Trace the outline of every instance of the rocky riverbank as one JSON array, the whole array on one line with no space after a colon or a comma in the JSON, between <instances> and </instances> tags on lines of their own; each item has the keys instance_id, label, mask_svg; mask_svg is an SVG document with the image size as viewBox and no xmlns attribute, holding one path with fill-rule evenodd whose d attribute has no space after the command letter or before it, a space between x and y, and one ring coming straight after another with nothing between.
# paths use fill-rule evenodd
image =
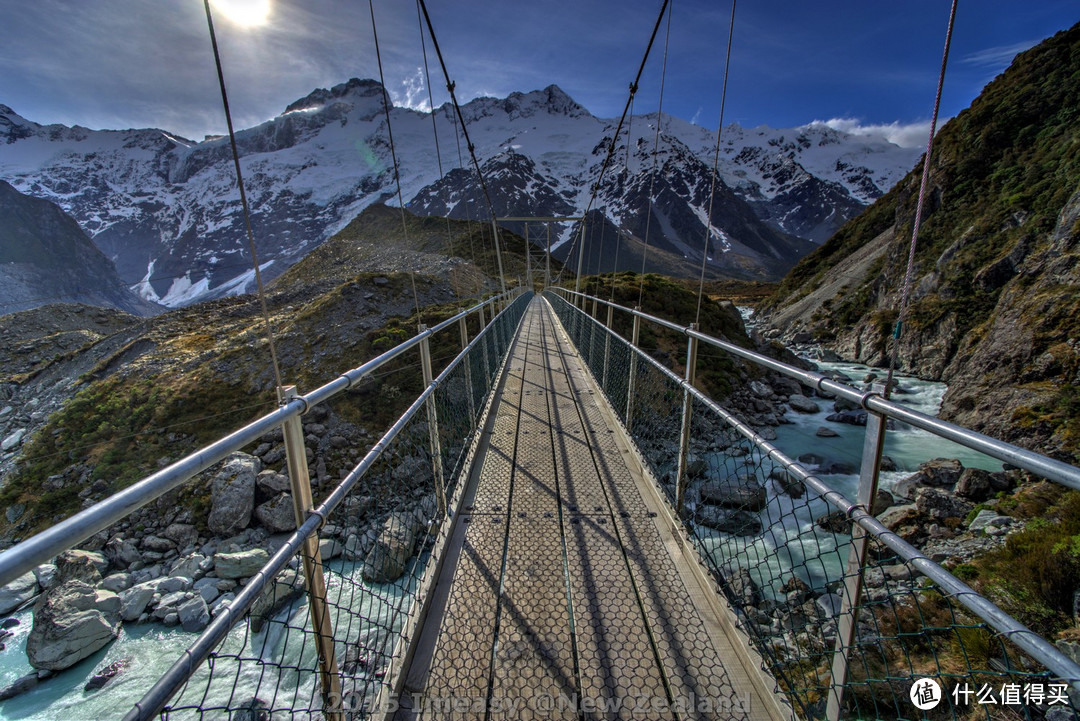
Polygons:
<instances>
[{"instance_id":1,"label":"rocky riverbank","mask_svg":"<svg viewBox=\"0 0 1080 721\"><path fill-rule=\"evenodd\" d=\"M116 638L122 625L156 623L197 633L234 600L236 594L282 545L296 525L289 479L284 474L284 448L280 430L265 435L252 454L235 453L192 484L206 494L205 516L197 517L188 489L187 503L179 503L175 491L115 527L90 539L80 550L68 551L0 590L0 617L33 603L33 627L26 647L30 664L36 671L0 693L0 697L12 697L93 654ZM339 558L357 564L366 582L387 584L402 577L411 558L423 549L424 530L436 519L438 503L416 467L423 459L403 464L417 476L407 489L393 471L373 475L363 492L348 496L333 520L320 531L320 552L324 563ZM316 496L333 485L325 464L329 450L367 447L366 432L336 418L331 412L316 407L304 420L305 441ZM263 591L251 611L253 625L259 626L285 604L300 596L305 585L296 558ZM125 669L122 664L97 681L98 689ZM388 495L387 484L396 484L391 504L381 501Z\"/></svg>"}]
</instances>

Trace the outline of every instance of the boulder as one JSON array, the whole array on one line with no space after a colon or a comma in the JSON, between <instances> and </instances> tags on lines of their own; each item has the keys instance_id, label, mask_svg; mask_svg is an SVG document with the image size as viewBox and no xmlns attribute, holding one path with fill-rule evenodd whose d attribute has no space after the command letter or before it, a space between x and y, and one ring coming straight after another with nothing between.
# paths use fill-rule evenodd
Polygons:
<instances>
[{"instance_id":1,"label":"boulder","mask_svg":"<svg viewBox=\"0 0 1080 721\"><path fill-rule=\"evenodd\" d=\"M295 530L296 526L295 512L291 493L280 493L272 499L261 504L255 508L254 514L257 521L271 533L281 533Z\"/></svg>"},{"instance_id":2,"label":"boulder","mask_svg":"<svg viewBox=\"0 0 1080 721\"><path fill-rule=\"evenodd\" d=\"M108 562L102 553L75 549L66 551L58 555L56 561L58 582L62 584L71 580L80 580L94 587L101 583L103 574L108 567Z\"/></svg>"},{"instance_id":3,"label":"boulder","mask_svg":"<svg viewBox=\"0 0 1080 721\"><path fill-rule=\"evenodd\" d=\"M111 574L104 579L101 584L102 588L113 592L118 593L132 586L132 578L130 573L119 572Z\"/></svg>"},{"instance_id":4,"label":"boulder","mask_svg":"<svg viewBox=\"0 0 1080 721\"><path fill-rule=\"evenodd\" d=\"M767 502L767 494L765 488L755 476L748 474L735 475L725 479L713 481L702 484L699 489L700 498L705 502L724 507L742 509L755 512L762 510Z\"/></svg>"},{"instance_id":5,"label":"boulder","mask_svg":"<svg viewBox=\"0 0 1080 721\"><path fill-rule=\"evenodd\" d=\"M0 691L0 701L4 701L27 692L33 689L38 685L39 679L39 672L34 671L17 679L11 684Z\"/></svg>"},{"instance_id":6,"label":"boulder","mask_svg":"<svg viewBox=\"0 0 1080 721\"><path fill-rule=\"evenodd\" d=\"M130 540L124 539L119 536L114 536L107 543L104 549L104 554L113 565L119 568L126 568L132 564L143 560L141 555L134 544Z\"/></svg>"},{"instance_id":7,"label":"boulder","mask_svg":"<svg viewBox=\"0 0 1080 721\"><path fill-rule=\"evenodd\" d=\"M110 682L113 678L127 670L131 662L131 658L125 658L110 664L94 675L84 686L84 691L92 691L101 689Z\"/></svg>"},{"instance_id":8,"label":"boulder","mask_svg":"<svg viewBox=\"0 0 1080 721\"><path fill-rule=\"evenodd\" d=\"M782 468L775 467L770 471L769 478L772 480L777 493L783 493L794 499L799 499L805 494L806 488L804 482L792 475Z\"/></svg>"},{"instance_id":9,"label":"boulder","mask_svg":"<svg viewBox=\"0 0 1080 721\"><path fill-rule=\"evenodd\" d=\"M956 493L966 499L978 503L988 499L994 494L993 485L990 472L976 468L965 468L957 481Z\"/></svg>"},{"instance_id":10,"label":"boulder","mask_svg":"<svg viewBox=\"0 0 1080 721\"><path fill-rule=\"evenodd\" d=\"M826 593L817 598L815 602L819 609L822 616L826 618L834 618L840 613L842 606L842 600L840 596L834 593Z\"/></svg>"},{"instance_id":11,"label":"boulder","mask_svg":"<svg viewBox=\"0 0 1080 721\"><path fill-rule=\"evenodd\" d=\"M699 506L695 517L699 524L724 533L742 536L752 536L760 534L763 529L762 522L757 515L741 510L720 507L715 505L704 504Z\"/></svg>"},{"instance_id":12,"label":"boulder","mask_svg":"<svg viewBox=\"0 0 1080 721\"><path fill-rule=\"evenodd\" d=\"M840 435L838 433L824 426L821 426L817 428L815 435L819 437L837 437Z\"/></svg>"},{"instance_id":13,"label":"boulder","mask_svg":"<svg viewBox=\"0 0 1080 721\"><path fill-rule=\"evenodd\" d=\"M329 561L342 555L343 546L336 538L330 537L328 538L321 538L319 541L320 556L323 562ZM416 520L418 527L421 527L419 520Z\"/></svg>"},{"instance_id":14,"label":"boulder","mask_svg":"<svg viewBox=\"0 0 1080 721\"><path fill-rule=\"evenodd\" d=\"M39 587L37 576L31 571L17 578L0 589L0 615L6 615L12 612L37 595Z\"/></svg>"},{"instance_id":15,"label":"boulder","mask_svg":"<svg viewBox=\"0 0 1080 721\"><path fill-rule=\"evenodd\" d=\"M964 468L957 459L936 458L921 464L916 472L898 482L894 488L895 493L906 498L915 499L918 489L926 487L940 488L951 487L957 483Z\"/></svg>"},{"instance_id":16,"label":"boulder","mask_svg":"<svg viewBox=\"0 0 1080 721\"><path fill-rule=\"evenodd\" d=\"M303 578L298 569L285 568L275 578L263 591L253 604L250 613L252 632L259 633L265 621L269 619L284 605L299 597L304 591L305 586Z\"/></svg>"},{"instance_id":17,"label":"boulder","mask_svg":"<svg viewBox=\"0 0 1080 721\"><path fill-rule=\"evenodd\" d=\"M165 578L159 578L154 581L155 588L157 592L165 594L180 591L185 591L191 588L193 583L192 578L185 576L178 575Z\"/></svg>"},{"instance_id":18,"label":"boulder","mask_svg":"<svg viewBox=\"0 0 1080 721\"><path fill-rule=\"evenodd\" d=\"M820 517L816 519L815 523L821 528L827 532L839 535L850 535L853 522L850 520L844 512L837 510Z\"/></svg>"},{"instance_id":19,"label":"boulder","mask_svg":"<svg viewBox=\"0 0 1080 721\"><path fill-rule=\"evenodd\" d=\"M169 576L188 578L193 580L200 579L209 571L214 563L198 552L190 555L178 558L172 565L169 570Z\"/></svg>"},{"instance_id":20,"label":"boulder","mask_svg":"<svg viewBox=\"0 0 1080 721\"><path fill-rule=\"evenodd\" d=\"M159 619L163 619L171 613L176 613L179 607L191 598L191 594L185 591L176 591L162 596L158 601L153 616Z\"/></svg>"},{"instance_id":21,"label":"boulder","mask_svg":"<svg viewBox=\"0 0 1080 721\"><path fill-rule=\"evenodd\" d=\"M1011 517L1000 515L994 510L986 509L979 511L968 527L968 530L974 532L981 531L986 532L993 528L1003 528L1012 524L1013 520Z\"/></svg>"},{"instance_id":22,"label":"boulder","mask_svg":"<svg viewBox=\"0 0 1080 721\"><path fill-rule=\"evenodd\" d=\"M272 497L291 490L290 479L285 475L269 469L260 472L256 478L257 489L266 496Z\"/></svg>"},{"instance_id":23,"label":"boulder","mask_svg":"<svg viewBox=\"0 0 1080 721\"><path fill-rule=\"evenodd\" d=\"M166 528L163 534L165 538L175 543L177 548L181 550L194 546L198 541L198 533L196 528L192 524L173 523Z\"/></svg>"},{"instance_id":24,"label":"boulder","mask_svg":"<svg viewBox=\"0 0 1080 721\"><path fill-rule=\"evenodd\" d=\"M184 630L190 632L199 632L206 628L210 621L210 617L209 610L204 598L200 595L196 595L179 606L177 610L180 623Z\"/></svg>"},{"instance_id":25,"label":"boulder","mask_svg":"<svg viewBox=\"0 0 1080 721\"><path fill-rule=\"evenodd\" d=\"M347 537L342 549L344 558L350 561L362 560L368 550L363 542L362 538L354 533L350 533Z\"/></svg>"},{"instance_id":26,"label":"boulder","mask_svg":"<svg viewBox=\"0 0 1080 721\"><path fill-rule=\"evenodd\" d=\"M269 554L263 549L257 548L233 553L217 553L214 557L216 574L221 578L232 579L248 578L260 570L269 561Z\"/></svg>"},{"instance_id":27,"label":"boulder","mask_svg":"<svg viewBox=\"0 0 1080 721\"><path fill-rule=\"evenodd\" d=\"M207 520L207 526L212 533L222 537L233 536L248 527L254 509L256 476L261 469L261 461L256 457L241 453L233 453L226 460L222 468L215 476L211 485L211 510Z\"/></svg>"},{"instance_id":28,"label":"boulder","mask_svg":"<svg viewBox=\"0 0 1080 721\"><path fill-rule=\"evenodd\" d=\"M916 507L921 513L934 519L942 521L949 518L965 518L969 512L973 509L974 505L944 490L937 488L920 488L916 494Z\"/></svg>"},{"instance_id":29,"label":"boulder","mask_svg":"<svg viewBox=\"0 0 1080 721\"><path fill-rule=\"evenodd\" d=\"M808 414L817 413L821 410L820 406L815 402L802 394L789 395L788 401L788 405L795 411Z\"/></svg>"},{"instance_id":30,"label":"boulder","mask_svg":"<svg viewBox=\"0 0 1080 721\"><path fill-rule=\"evenodd\" d=\"M156 585L153 580L130 588L119 593L121 604L120 615L122 620L126 622L133 622L139 619L156 592Z\"/></svg>"},{"instance_id":31,"label":"boulder","mask_svg":"<svg viewBox=\"0 0 1080 721\"><path fill-rule=\"evenodd\" d=\"M362 573L364 580L373 583L381 583L392 582L403 575L406 563L412 555L419 529L419 525L412 513L396 513L387 518L372 548L366 557Z\"/></svg>"},{"instance_id":32,"label":"boulder","mask_svg":"<svg viewBox=\"0 0 1080 721\"><path fill-rule=\"evenodd\" d=\"M828 415L825 420L840 423L858 426L865 426L867 423L868 412L859 408L855 410L847 410L841 411Z\"/></svg>"},{"instance_id":33,"label":"boulder","mask_svg":"<svg viewBox=\"0 0 1080 721\"><path fill-rule=\"evenodd\" d=\"M903 526L919 523L919 512L914 504L902 504L904 505L893 506L879 516L880 522L890 530L894 531Z\"/></svg>"},{"instance_id":34,"label":"boulder","mask_svg":"<svg viewBox=\"0 0 1080 721\"><path fill-rule=\"evenodd\" d=\"M871 515L878 516L893 506L895 501L891 493L880 488L876 493L872 506Z\"/></svg>"},{"instance_id":35,"label":"boulder","mask_svg":"<svg viewBox=\"0 0 1080 721\"><path fill-rule=\"evenodd\" d=\"M59 583L58 570L55 564L47 563L36 567L33 572L42 590L49 590Z\"/></svg>"},{"instance_id":36,"label":"boulder","mask_svg":"<svg viewBox=\"0 0 1080 721\"><path fill-rule=\"evenodd\" d=\"M122 602L117 595L108 591L96 591L80 579L66 581L43 596L34 607L33 625L27 640L27 657L34 668L56 671L68 668L91 655L112 641L120 631Z\"/></svg>"},{"instance_id":37,"label":"boulder","mask_svg":"<svg viewBox=\"0 0 1080 721\"><path fill-rule=\"evenodd\" d=\"M162 554L176 549L176 543L169 539L152 535L148 535L143 538L141 544L145 552Z\"/></svg>"},{"instance_id":38,"label":"boulder","mask_svg":"<svg viewBox=\"0 0 1080 721\"><path fill-rule=\"evenodd\" d=\"M747 569L740 567L735 570L724 575L724 581L737 607L756 607L762 600L758 586Z\"/></svg>"}]
</instances>

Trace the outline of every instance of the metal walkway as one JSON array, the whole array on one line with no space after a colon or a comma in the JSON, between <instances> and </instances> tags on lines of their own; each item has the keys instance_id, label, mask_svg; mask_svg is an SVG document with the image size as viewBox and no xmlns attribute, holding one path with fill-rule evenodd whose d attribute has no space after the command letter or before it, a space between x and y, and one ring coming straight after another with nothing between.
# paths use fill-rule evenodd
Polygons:
<instances>
[{"instance_id":1,"label":"metal walkway","mask_svg":"<svg viewBox=\"0 0 1080 721\"><path fill-rule=\"evenodd\" d=\"M670 518L547 303L537 297L528 308L487 421L433 601L407 679L400 718L681 718L758 719L778 716L780 708L742 642L731 643L716 594L673 533Z\"/></svg>"}]
</instances>

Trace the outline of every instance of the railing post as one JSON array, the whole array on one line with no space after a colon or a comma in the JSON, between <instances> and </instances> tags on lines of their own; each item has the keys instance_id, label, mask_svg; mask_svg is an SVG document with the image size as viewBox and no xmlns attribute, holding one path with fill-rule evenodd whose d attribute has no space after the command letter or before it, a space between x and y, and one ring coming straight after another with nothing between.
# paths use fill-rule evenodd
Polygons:
<instances>
[{"instance_id":1,"label":"railing post","mask_svg":"<svg viewBox=\"0 0 1080 721\"><path fill-rule=\"evenodd\" d=\"M490 382L488 350L487 345L487 338L481 344L482 367L486 384ZM487 324L485 317L484 306L481 304L479 311L479 327L478 334L483 332Z\"/></svg>"},{"instance_id":2,"label":"railing post","mask_svg":"<svg viewBox=\"0 0 1080 721\"><path fill-rule=\"evenodd\" d=\"M607 385L610 354L611 333L613 318L613 305L608 305L606 326L609 332L605 334L605 352L601 388L607 394Z\"/></svg>"},{"instance_id":3,"label":"railing post","mask_svg":"<svg viewBox=\"0 0 1080 721\"><path fill-rule=\"evenodd\" d=\"M468 397L469 416L471 421L475 423L476 417L474 393L472 380L471 363L471 354L466 354L464 359L466 390ZM468 346L469 341L466 318L462 316L458 323L462 350L464 351Z\"/></svg>"},{"instance_id":4,"label":"railing post","mask_svg":"<svg viewBox=\"0 0 1080 721\"><path fill-rule=\"evenodd\" d=\"M429 434L433 473L440 513L440 517L445 517L447 513L447 504L443 479L443 469L441 453L441 445L438 433L438 419L434 393L430 393L426 401L427 419ZM431 386L433 381L429 337L425 337L420 343L420 349L423 377L425 389ZM422 324L418 327L421 333L427 330L427 326Z\"/></svg>"},{"instance_id":5,"label":"railing post","mask_svg":"<svg viewBox=\"0 0 1080 721\"><path fill-rule=\"evenodd\" d=\"M326 601L326 589L317 531L305 540L301 555L309 601L309 607L319 659L322 695L326 717L334 721L343 720L341 685L337 667L332 624ZM282 424L288 469L296 523L298 527L307 521L309 512L314 508L302 426L299 416L292 416ZM286 402L298 396L296 386L287 386L283 389Z\"/></svg>"},{"instance_id":6,"label":"railing post","mask_svg":"<svg viewBox=\"0 0 1080 721\"><path fill-rule=\"evenodd\" d=\"M630 367L628 383L626 413L626 425L628 432L632 431L633 421L633 403L636 383L637 357L635 350L638 346L640 329L640 316L634 314L633 320L630 359ZM635 306L634 311L640 311L640 306Z\"/></svg>"},{"instance_id":7,"label":"railing post","mask_svg":"<svg viewBox=\"0 0 1080 721\"><path fill-rule=\"evenodd\" d=\"M597 297L592 297L592 311L591 315L592 321L588 324L589 332L589 353L588 358L590 362L590 373L591 371L591 362L595 355L595 340L598 323L596 321L598 314L598 306Z\"/></svg>"},{"instance_id":8,"label":"railing post","mask_svg":"<svg viewBox=\"0 0 1080 721\"><path fill-rule=\"evenodd\" d=\"M676 511L681 516L684 506L685 493L688 482L688 462L692 415L692 396L688 389L684 389L679 453L676 482ZM696 337L690 336L688 343L685 377L686 383L690 386L694 386L696 375L696 365L698 342ZM690 329L697 330L697 324L691 324Z\"/></svg>"},{"instance_id":9,"label":"railing post","mask_svg":"<svg viewBox=\"0 0 1080 721\"><path fill-rule=\"evenodd\" d=\"M837 721L842 711L844 690L848 680L850 653L856 644L858 614L862 591L863 577L870 537L861 526L853 523L851 544L844 579L844 592L837 620L837 633L831 672L831 684L826 707L826 719ZM868 411L856 503L871 514L877 489L886 425L884 416ZM884 391L883 384L874 384L872 389L876 394Z\"/></svg>"}]
</instances>

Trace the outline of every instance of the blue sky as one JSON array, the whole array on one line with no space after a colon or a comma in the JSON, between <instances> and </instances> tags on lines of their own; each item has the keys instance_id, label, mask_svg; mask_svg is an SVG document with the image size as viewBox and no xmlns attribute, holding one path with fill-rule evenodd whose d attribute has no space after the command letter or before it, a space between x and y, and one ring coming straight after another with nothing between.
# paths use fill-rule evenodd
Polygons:
<instances>
[{"instance_id":1,"label":"blue sky","mask_svg":"<svg viewBox=\"0 0 1080 721\"><path fill-rule=\"evenodd\" d=\"M0 0L0 100L30 120L103 128L158 127L196 139L225 130L201 1L197 0ZM924 141L950 7L947 0L854 1L742 0L738 4L725 122L786 127L827 119L848 130L883 125L890 136L912 145ZM618 116L661 4L659 0L427 0L438 37L461 99L537 89L555 83L599 117ZM367 2L339 0L213 0L235 121L242 128L268 119L308 92L355 77L377 77ZM1075 0L961 0L942 111L946 117L956 114L1021 50L1080 20L1080 8ZM716 128L730 5L722 0L673 0L664 111L707 127ZM397 103L423 106L427 102L415 5L409 0L374 0L388 88ZM635 102L635 112L654 110L658 104L664 26ZM228 19L230 12L249 19L265 11L266 23L246 26ZM436 106L447 99L442 78L434 77Z\"/></svg>"}]
</instances>

